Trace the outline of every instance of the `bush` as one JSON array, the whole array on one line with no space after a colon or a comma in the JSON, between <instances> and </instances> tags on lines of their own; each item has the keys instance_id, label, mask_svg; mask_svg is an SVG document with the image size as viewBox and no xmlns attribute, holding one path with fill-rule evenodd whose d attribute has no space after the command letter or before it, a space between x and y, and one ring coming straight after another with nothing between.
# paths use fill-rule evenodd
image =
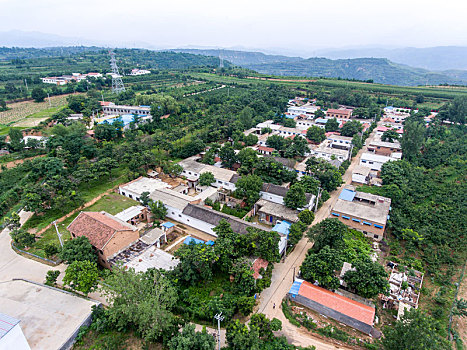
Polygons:
<instances>
[{"instance_id":1,"label":"bush","mask_svg":"<svg viewBox=\"0 0 467 350\"><path fill-rule=\"evenodd\" d=\"M45 284L50 286L54 286L55 285L59 275L60 275L60 271L56 270L49 270L46 275L46 279Z\"/></svg>"},{"instance_id":2,"label":"bush","mask_svg":"<svg viewBox=\"0 0 467 350\"><path fill-rule=\"evenodd\" d=\"M14 230L10 232L10 237L11 235L13 242L19 247L17 248L31 247L35 242L35 235L31 234L26 231L19 229L21 230Z\"/></svg>"},{"instance_id":3,"label":"bush","mask_svg":"<svg viewBox=\"0 0 467 350\"><path fill-rule=\"evenodd\" d=\"M242 296L237 301L237 306L238 310L242 315L247 316L252 313L254 307L256 302L254 297Z\"/></svg>"},{"instance_id":4,"label":"bush","mask_svg":"<svg viewBox=\"0 0 467 350\"><path fill-rule=\"evenodd\" d=\"M304 211L300 212L298 216L300 220L301 221L306 224L309 225L311 225L313 221L315 216L313 212L309 210L302 210Z\"/></svg>"},{"instance_id":5,"label":"bush","mask_svg":"<svg viewBox=\"0 0 467 350\"><path fill-rule=\"evenodd\" d=\"M44 248L44 252L47 258L49 258L54 255L58 253L59 251L58 247L56 245L52 244L47 244Z\"/></svg>"}]
</instances>

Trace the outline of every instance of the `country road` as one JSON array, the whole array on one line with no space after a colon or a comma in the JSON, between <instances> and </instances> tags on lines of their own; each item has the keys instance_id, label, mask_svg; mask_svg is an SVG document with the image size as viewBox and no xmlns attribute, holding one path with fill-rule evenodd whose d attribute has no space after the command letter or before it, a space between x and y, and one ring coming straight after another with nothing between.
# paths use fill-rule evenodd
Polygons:
<instances>
[{"instance_id":1,"label":"country road","mask_svg":"<svg viewBox=\"0 0 467 350\"><path fill-rule=\"evenodd\" d=\"M275 263L270 287L264 290L261 294L260 303L258 312L263 313L269 318L277 318L282 321L282 332L292 344L305 347L314 345L318 350L337 349L352 349L345 345L336 346L317 336L298 328L290 323L285 317L280 306L284 297L286 296L293 282L293 277L294 273L298 273L300 267L308 251L313 245L305 235L296 246L294 250L286 258L284 262ZM343 187L351 183L352 176L352 172L355 166L359 164L361 156L368 148L364 145L363 147L353 159L349 167L343 176L343 184L336 190L330 194L330 199L317 211L312 226L329 217L332 206L336 202ZM367 139L366 144L373 139L376 134L374 130ZM272 308L275 303L276 308Z\"/></svg>"}]
</instances>

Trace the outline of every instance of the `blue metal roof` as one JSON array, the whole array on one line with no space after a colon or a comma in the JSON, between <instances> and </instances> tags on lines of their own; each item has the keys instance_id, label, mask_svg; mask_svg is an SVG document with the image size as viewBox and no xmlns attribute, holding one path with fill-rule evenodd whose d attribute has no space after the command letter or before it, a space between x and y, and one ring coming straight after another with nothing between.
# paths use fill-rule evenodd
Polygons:
<instances>
[{"instance_id":1,"label":"blue metal roof","mask_svg":"<svg viewBox=\"0 0 467 350\"><path fill-rule=\"evenodd\" d=\"M340 199L348 201L353 201L353 200L355 196L356 192L348 189L343 189L340 194L339 196L339 200Z\"/></svg>"},{"instance_id":2,"label":"blue metal roof","mask_svg":"<svg viewBox=\"0 0 467 350\"><path fill-rule=\"evenodd\" d=\"M162 224L163 227L170 228L176 225L170 222L166 222Z\"/></svg>"},{"instance_id":3,"label":"blue metal roof","mask_svg":"<svg viewBox=\"0 0 467 350\"><path fill-rule=\"evenodd\" d=\"M276 223L276 225L271 229L274 231L288 236L290 228L290 227L292 224L286 221L281 221L280 223Z\"/></svg>"},{"instance_id":4,"label":"blue metal roof","mask_svg":"<svg viewBox=\"0 0 467 350\"><path fill-rule=\"evenodd\" d=\"M8 315L1 313L0 314L0 339L10 331L13 327L21 321L17 319Z\"/></svg>"},{"instance_id":5,"label":"blue metal roof","mask_svg":"<svg viewBox=\"0 0 467 350\"><path fill-rule=\"evenodd\" d=\"M289 294L294 298L298 295L300 287L302 283L302 282L295 281L292 285L291 289L289 290Z\"/></svg>"},{"instance_id":6,"label":"blue metal roof","mask_svg":"<svg viewBox=\"0 0 467 350\"><path fill-rule=\"evenodd\" d=\"M318 118L314 120L316 121L314 122L319 123L327 123L327 119L319 118Z\"/></svg>"}]
</instances>

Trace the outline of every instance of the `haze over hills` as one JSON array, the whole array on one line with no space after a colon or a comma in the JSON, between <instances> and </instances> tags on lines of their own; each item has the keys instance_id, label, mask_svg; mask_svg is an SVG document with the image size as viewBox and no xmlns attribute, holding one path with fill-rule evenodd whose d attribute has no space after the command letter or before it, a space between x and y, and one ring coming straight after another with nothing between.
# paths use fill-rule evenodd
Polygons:
<instances>
[{"instance_id":1,"label":"haze over hills","mask_svg":"<svg viewBox=\"0 0 467 350\"><path fill-rule=\"evenodd\" d=\"M229 50L207 50L185 49L177 49L173 51L215 56L221 54L224 59L241 66L266 74L297 76L329 77L364 80L372 80L379 83L401 85L450 84L467 84L467 71L460 71L454 70L439 72L398 64L384 58L362 58L333 60L325 58L312 58L306 59L299 57L292 57L276 55L268 55L258 52L235 51Z\"/></svg>"}]
</instances>

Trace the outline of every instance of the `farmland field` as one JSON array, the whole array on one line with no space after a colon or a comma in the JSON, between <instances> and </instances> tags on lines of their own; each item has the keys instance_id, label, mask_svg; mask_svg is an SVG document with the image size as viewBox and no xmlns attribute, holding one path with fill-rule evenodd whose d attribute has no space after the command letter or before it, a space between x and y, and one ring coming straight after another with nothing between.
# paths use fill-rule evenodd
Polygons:
<instances>
[{"instance_id":1,"label":"farmland field","mask_svg":"<svg viewBox=\"0 0 467 350\"><path fill-rule=\"evenodd\" d=\"M9 110L0 113L0 124L7 125L11 125L29 117L37 118L46 119L56 112L62 107L66 105L66 95L61 95L59 96L54 96L50 97L50 105L47 99L43 102L38 103L31 101L20 102L11 104L8 105ZM23 125L26 126L35 126L33 125ZM14 125L17 126L24 126L22 125Z\"/></svg>"}]
</instances>

